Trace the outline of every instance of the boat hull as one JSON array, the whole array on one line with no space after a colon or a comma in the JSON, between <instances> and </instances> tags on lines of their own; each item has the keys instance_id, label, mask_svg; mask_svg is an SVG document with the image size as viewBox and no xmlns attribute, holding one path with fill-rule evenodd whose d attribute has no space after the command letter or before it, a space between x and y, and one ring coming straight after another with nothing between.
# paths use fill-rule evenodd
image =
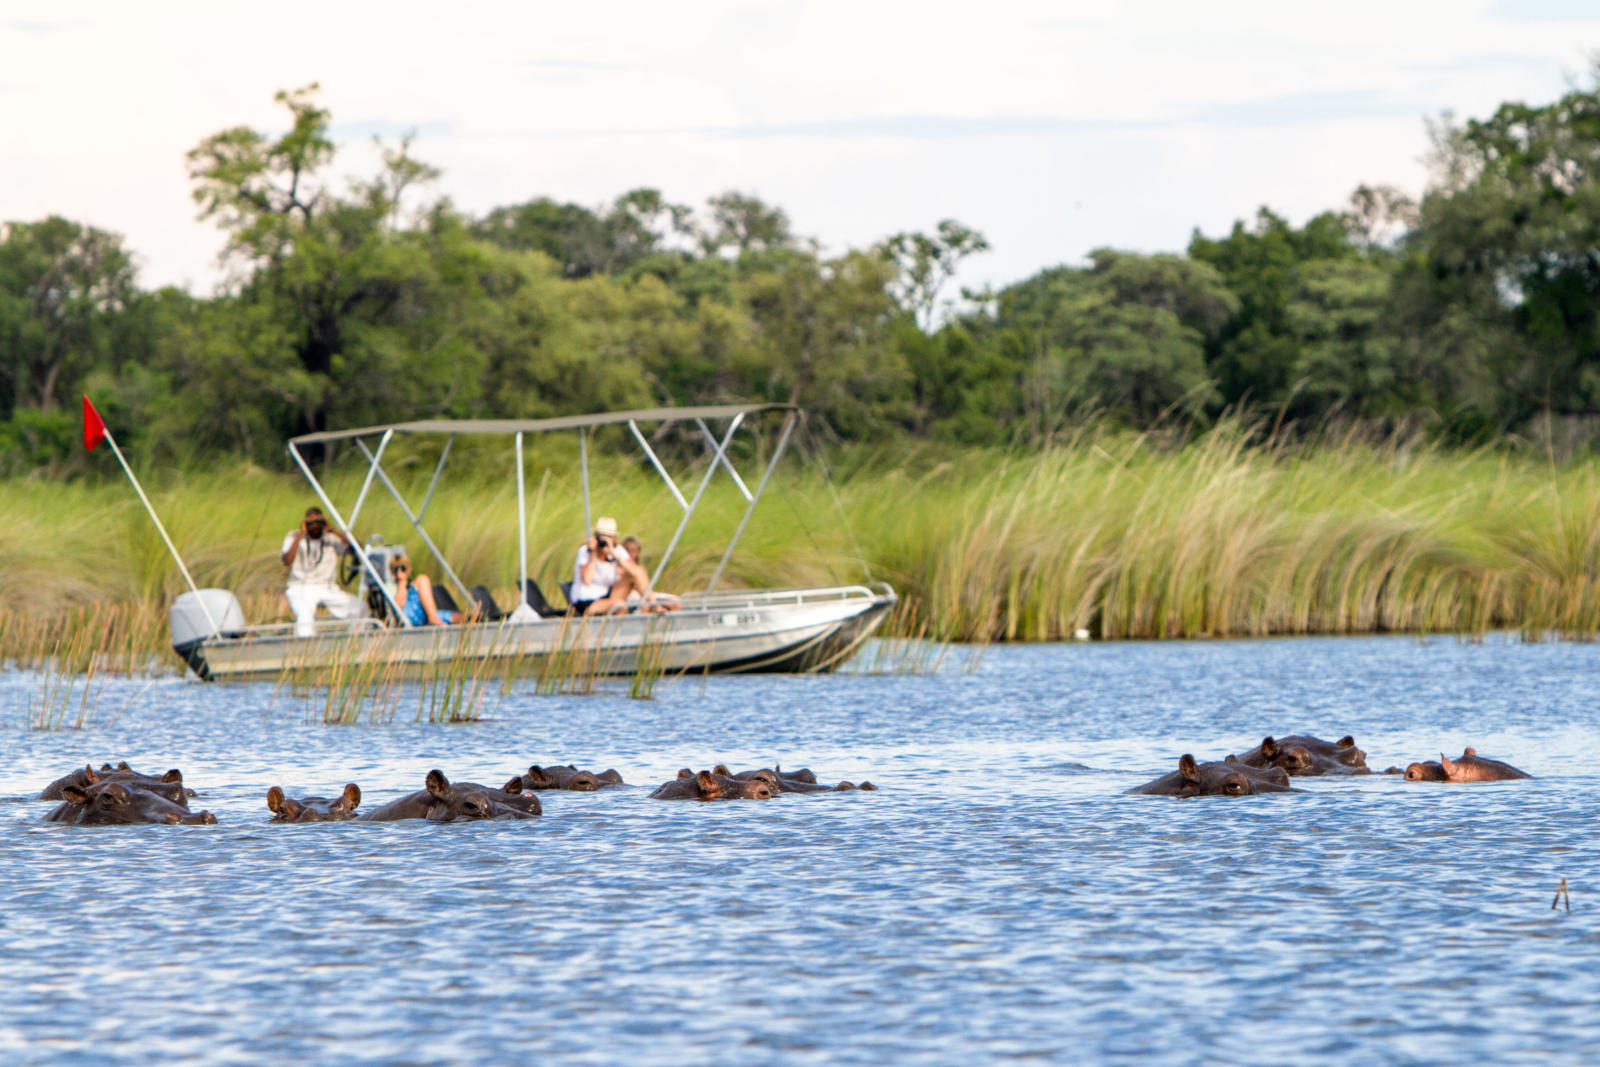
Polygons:
<instances>
[{"instance_id":1,"label":"boat hull","mask_svg":"<svg viewBox=\"0 0 1600 1067\"><path fill-rule=\"evenodd\" d=\"M712 594L685 597L682 610L658 614L633 613L602 617L561 617L446 627L391 628L329 625L314 637L295 637L289 627L258 627L238 636L205 639L175 649L200 677L217 681L272 678L317 681L358 670L381 672L385 678L438 676L442 670L474 675L492 670L539 678L750 672L822 672L842 664L881 623L898 598L887 585Z\"/></svg>"}]
</instances>

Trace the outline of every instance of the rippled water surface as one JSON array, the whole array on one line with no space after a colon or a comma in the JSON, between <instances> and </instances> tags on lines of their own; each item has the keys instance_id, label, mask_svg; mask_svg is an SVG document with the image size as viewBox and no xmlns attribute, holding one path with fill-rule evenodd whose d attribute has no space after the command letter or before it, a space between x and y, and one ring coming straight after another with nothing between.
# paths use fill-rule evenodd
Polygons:
<instances>
[{"instance_id":1,"label":"rippled water surface","mask_svg":"<svg viewBox=\"0 0 1600 1067\"><path fill-rule=\"evenodd\" d=\"M1592 1060L1600 1056L1597 645L1372 639L1006 647L934 675L717 678L664 684L654 697L511 695L470 726L407 722L324 727L304 701L266 685L208 685L174 679L108 682L87 732L26 730L39 676L0 672L0 1061L199 1059L213 1062L466 1061L932 1062L1133 1058L1167 1061ZM1538 776L1532 781L1451 786L1386 778L1302 780L1303 794L1185 801L1122 794L1193 754L1214 759L1295 732L1355 736L1375 770L1472 746ZM536 762L619 769L631 786L592 795L549 793L537 822L268 825L266 788L330 795L355 780L368 808L416 787L433 766L456 778L498 782ZM38 824L48 805L27 798L75 765L124 758L145 771L180 766L219 826L91 829ZM653 802L646 792L684 765L809 765L825 779L873 780L882 791L715 804ZM1571 911L1550 909L1561 878L1571 885Z\"/></svg>"}]
</instances>

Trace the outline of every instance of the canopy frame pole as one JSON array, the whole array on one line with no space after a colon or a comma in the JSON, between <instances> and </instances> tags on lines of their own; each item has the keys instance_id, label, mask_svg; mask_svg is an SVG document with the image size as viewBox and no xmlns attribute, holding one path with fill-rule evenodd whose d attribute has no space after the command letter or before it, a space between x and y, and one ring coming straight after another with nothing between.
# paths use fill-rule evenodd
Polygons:
<instances>
[{"instance_id":1,"label":"canopy frame pole","mask_svg":"<svg viewBox=\"0 0 1600 1067\"><path fill-rule=\"evenodd\" d=\"M714 456L707 468L685 513L681 519L652 577L652 586L659 582L660 575L665 572L675 549L692 518L710 481L719 467ZM708 445L719 454L725 449L742 422L744 415L740 413L734 417L724 436L720 449L702 421L699 425L706 436Z\"/></svg>"},{"instance_id":2,"label":"canopy frame pole","mask_svg":"<svg viewBox=\"0 0 1600 1067\"><path fill-rule=\"evenodd\" d=\"M723 447L718 448L709 430L701 418L696 420L708 443L716 453L715 460L725 467L738 489L748 502L752 499L752 495L733 464L726 454L727 438L723 443ZM735 417L732 426L737 427L743 420L745 414L742 413Z\"/></svg>"},{"instance_id":3,"label":"canopy frame pole","mask_svg":"<svg viewBox=\"0 0 1600 1067\"><path fill-rule=\"evenodd\" d=\"M518 600L520 604L531 607L528 603L527 544L527 535L523 443L524 434L519 430L515 436L517 488L520 577ZM584 491L587 498L587 484Z\"/></svg>"},{"instance_id":4,"label":"canopy frame pole","mask_svg":"<svg viewBox=\"0 0 1600 1067\"><path fill-rule=\"evenodd\" d=\"M299 452L294 442L290 441L287 446L290 454L308 481L317 497L327 510L327 515L336 523L338 528L348 532L348 527L340 515L339 511ZM393 617L405 628L411 627L387 585L380 577L377 587L393 610ZM370 558L358 539L353 536L349 544L369 574L379 578L377 569L373 567Z\"/></svg>"},{"instance_id":5,"label":"canopy frame pole","mask_svg":"<svg viewBox=\"0 0 1600 1067\"><path fill-rule=\"evenodd\" d=\"M433 541L423 525L420 513L414 515L397 488L380 465L377 469L377 475L449 578L456 587L470 602L472 595L447 559ZM365 444L359 437L356 442L363 452L368 452Z\"/></svg>"},{"instance_id":6,"label":"canopy frame pole","mask_svg":"<svg viewBox=\"0 0 1600 1067\"><path fill-rule=\"evenodd\" d=\"M430 482L421 506L417 514L417 522L421 522L429 507L436 486L441 476L452 447L455 435L448 436L432 478Z\"/></svg>"},{"instance_id":7,"label":"canopy frame pole","mask_svg":"<svg viewBox=\"0 0 1600 1067\"><path fill-rule=\"evenodd\" d=\"M580 468L584 513L584 527L586 536L593 528L587 450L587 429L579 429Z\"/></svg>"},{"instance_id":8,"label":"canopy frame pole","mask_svg":"<svg viewBox=\"0 0 1600 1067\"><path fill-rule=\"evenodd\" d=\"M629 420L628 425L633 435L663 481L682 509L686 511L690 508L682 494L658 457L638 428L636 420Z\"/></svg>"},{"instance_id":9,"label":"canopy frame pole","mask_svg":"<svg viewBox=\"0 0 1600 1067\"><path fill-rule=\"evenodd\" d=\"M707 586L706 593L712 592L721 576L725 567L744 531L761 497L773 471L784 453L797 420L796 412L791 411L785 421L776 449L763 474L755 492L732 538Z\"/></svg>"},{"instance_id":10,"label":"canopy frame pole","mask_svg":"<svg viewBox=\"0 0 1600 1067\"><path fill-rule=\"evenodd\" d=\"M385 431L375 455L367 448L364 441L359 438L355 439L362 452L370 462L369 469L350 515L350 526L352 530L357 522L374 477L380 465L382 456L393 437L393 429Z\"/></svg>"}]
</instances>

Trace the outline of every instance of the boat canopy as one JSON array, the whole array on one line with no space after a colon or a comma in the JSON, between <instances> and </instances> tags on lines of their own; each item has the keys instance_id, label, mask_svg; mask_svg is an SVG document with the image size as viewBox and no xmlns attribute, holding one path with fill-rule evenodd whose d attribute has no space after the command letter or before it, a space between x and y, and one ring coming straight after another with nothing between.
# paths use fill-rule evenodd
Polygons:
<instances>
[{"instance_id":1,"label":"boat canopy","mask_svg":"<svg viewBox=\"0 0 1600 1067\"><path fill-rule=\"evenodd\" d=\"M796 405L781 403L760 403L689 407L672 407L620 412L608 412L530 420L502 419L465 420L445 419L422 420L342 430L322 431L291 438L293 444L325 443L377 435L383 433L490 434L543 433L640 422L660 423L687 420L725 419L748 414L770 411L799 411Z\"/></svg>"},{"instance_id":2,"label":"boat canopy","mask_svg":"<svg viewBox=\"0 0 1600 1067\"><path fill-rule=\"evenodd\" d=\"M684 513L658 564L656 578L663 574L711 479L719 469L724 470L748 505L707 585L706 593L713 592L803 412L797 405L782 403L750 403L694 407L675 407L599 413L532 420L423 420L307 434L289 440L289 453L337 527L352 534L375 478L383 484L442 568L449 581L470 603L472 592L431 537L423 522L457 434L504 435L514 438L513 453L516 474L518 549L522 611L533 614L528 599L526 488L522 443L526 434L576 430L578 434L585 528L592 528L587 439L591 428L624 424ZM414 511L382 466L384 454L396 434L441 434L448 437L420 506ZM301 453L301 446L352 439L369 464L366 477L346 519ZM639 423L669 423L689 420L696 424L710 459L691 496L686 495L638 427ZM728 453L729 443L747 416L770 411L786 412L782 432L754 490L745 484ZM358 537L349 544L404 628L410 626ZM729 420L720 440L706 424L708 420ZM380 437L375 448L369 448L367 438Z\"/></svg>"}]
</instances>

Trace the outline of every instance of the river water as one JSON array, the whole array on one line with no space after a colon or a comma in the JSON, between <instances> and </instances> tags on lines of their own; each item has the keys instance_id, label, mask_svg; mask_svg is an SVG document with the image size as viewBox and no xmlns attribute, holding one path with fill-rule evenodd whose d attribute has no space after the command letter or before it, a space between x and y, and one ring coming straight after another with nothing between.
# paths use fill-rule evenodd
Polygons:
<instances>
[{"instance_id":1,"label":"river water","mask_svg":"<svg viewBox=\"0 0 1600 1067\"><path fill-rule=\"evenodd\" d=\"M418 724L404 703L393 721L325 727L304 700L270 686L117 679L105 683L87 731L26 730L39 675L0 672L0 1061L396 1062L503 1062L558 1055L564 1062L853 1063L1134 1059L1168 1062L1592 1060L1600 1056L1599 647L1435 637L996 647L975 661L958 651L935 674L679 679L636 701L620 686L585 696L493 696L478 724ZM1304 793L1190 801L1123 794L1193 754L1220 759L1271 734L1355 735L1375 770L1472 746L1536 775L1532 781L1450 786L1384 777L1300 780ZM417 787L433 766L456 778L498 783L533 762L619 769L631 786L594 794L547 793L537 822L268 825L266 788L330 795L355 780L368 808ZM75 765L125 758L144 771L180 766L219 826L98 829L41 825L35 791ZM648 789L678 769L718 763L812 767L823 779L873 780L881 791L708 804L648 800ZM1571 910L1550 908L1561 878L1570 886Z\"/></svg>"}]
</instances>

